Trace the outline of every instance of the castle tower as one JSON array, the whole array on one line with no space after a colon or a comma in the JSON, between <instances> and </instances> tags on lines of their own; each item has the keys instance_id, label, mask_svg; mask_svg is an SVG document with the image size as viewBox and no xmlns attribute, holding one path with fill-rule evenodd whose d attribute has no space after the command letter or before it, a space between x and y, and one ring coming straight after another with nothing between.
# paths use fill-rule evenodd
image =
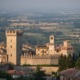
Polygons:
<instances>
[{"instance_id":1,"label":"castle tower","mask_svg":"<svg viewBox=\"0 0 80 80\"><path fill-rule=\"evenodd\" d=\"M70 46L70 42L67 40L66 39L63 43L64 47L66 47Z\"/></svg>"},{"instance_id":2,"label":"castle tower","mask_svg":"<svg viewBox=\"0 0 80 80\"><path fill-rule=\"evenodd\" d=\"M54 36L52 35L50 35L49 41L50 39L49 46L49 55L51 55L55 53L54 42Z\"/></svg>"},{"instance_id":3,"label":"castle tower","mask_svg":"<svg viewBox=\"0 0 80 80\"><path fill-rule=\"evenodd\" d=\"M67 56L67 55L71 54L73 57L74 50L73 52L73 47L72 46L68 40L66 40L63 42L63 46L61 48L61 54L63 54Z\"/></svg>"},{"instance_id":4,"label":"castle tower","mask_svg":"<svg viewBox=\"0 0 80 80\"><path fill-rule=\"evenodd\" d=\"M21 40L23 32L20 30L7 30L6 33L6 39L7 39L6 43L7 47L6 45L7 49L7 61L16 65L20 65L20 61L21 63L20 58L22 51L22 41Z\"/></svg>"}]
</instances>

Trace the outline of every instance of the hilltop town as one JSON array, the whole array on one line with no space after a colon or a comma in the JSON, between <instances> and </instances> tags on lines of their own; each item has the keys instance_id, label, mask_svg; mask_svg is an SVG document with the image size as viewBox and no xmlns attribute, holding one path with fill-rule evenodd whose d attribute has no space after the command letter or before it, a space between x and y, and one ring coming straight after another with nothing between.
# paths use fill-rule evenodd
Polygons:
<instances>
[{"instance_id":1,"label":"hilltop town","mask_svg":"<svg viewBox=\"0 0 80 80\"><path fill-rule=\"evenodd\" d=\"M25 49L25 51L23 49L24 49L26 45L23 47L23 43L25 42L22 42L23 31L21 30L6 30L6 35L5 33L6 37L6 43L5 45L1 45L0 47L1 51L0 49L1 54L0 61L2 63L11 63L17 65L29 64L32 65L44 65L42 64L51 65L56 65L58 64L58 60L59 56L63 54L64 55L68 56L70 53L73 57L74 49L73 51L73 46L71 46L70 42L67 40L66 40L61 44L63 45L56 46L55 42L54 38L55 39L54 35L50 35L49 39L49 43L47 43L44 45L40 46L36 46L34 50L31 52L30 53L26 52L29 48L27 49Z\"/></svg>"},{"instance_id":2,"label":"hilltop town","mask_svg":"<svg viewBox=\"0 0 80 80\"><path fill-rule=\"evenodd\" d=\"M59 60L62 55L64 59L65 56L65 60L64 61L66 60L69 55L72 55L70 56L74 57L74 49L69 40L62 41L64 42L60 45L56 46L55 41L55 37L52 33L49 37L49 42L44 45L40 46L42 45L39 45L34 48L28 45L22 43L25 43L21 40L23 39L22 37L24 33L24 31L20 30L6 30L5 33L6 39L6 43L0 43L0 63L3 65L7 64L11 64L16 65L15 70L8 71L9 74L13 74L17 75L17 74L13 72L16 70L20 70L18 71L22 70L23 72L23 75L25 75L27 74L23 71L26 71L26 70L30 72L28 72L29 76L31 72L32 74L32 71L34 71L36 66L39 65L45 65L41 68L44 70L45 70L46 74L50 74L50 76L52 71L55 72L56 72L61 68L58 66L60 62L59 61ZM29 65L31 66L32 64L32 67L29 67L29 70L28 67L20 67L24 65ZM64 73L66 76L65 72L61 72L60 75L62 76ZM70 69L69 71L74 71L72 70L76 71L76 69L72 69L74 68ZM21 72L19 72L20 74L21 76ZM72 63L71 67L73 65ZM4 68L3 66L2 68ZM76 72L75 74L77 74ZM51 65L53 66L50 66Z\"/></svg>"},{"instance_id":3,"label":"hilltop town","mask_svg":"<svg viewBox=\"0 0 80 80\"><path fill-rule=\"evenodd\" d=\"M80 73L79 70L80 66L79 65L80 58L79 60L80 46L80 37L79 16L80 14L74 13L74 14L69 12L65 14L65 13L60 12L58 13L60 14L52 12L54 13L47 13L44 15L45 13L39 13L41 14L36 13L28 14L14 14L16 15L9 14L11 15L4 13L6 14L0 14L1 15L0 18L0 70L3 72L4 71L9 74L15 79L16 79L19 77L30 77L30 78L35 80L34 77L37 77L33 74L38 74L38 77L40 77L41 74L45 74L46 75L42 75L43 79L45 78L49 80L54 79L59 80L59 79L56 78L60 78L60 80L62 80L66 79L79 80ZM37 71L41 71L42 73L40 74L37 73ZM3 16L3 15L7 15L8 16ZM43 20L43 16L44 18ZM22 80L24 80L23 78ZM71 16L72 15L74 16ZM70 77L71 76L73 77ZM49 79L50 78L52 79Z\"/></svg>"}]
</instances>

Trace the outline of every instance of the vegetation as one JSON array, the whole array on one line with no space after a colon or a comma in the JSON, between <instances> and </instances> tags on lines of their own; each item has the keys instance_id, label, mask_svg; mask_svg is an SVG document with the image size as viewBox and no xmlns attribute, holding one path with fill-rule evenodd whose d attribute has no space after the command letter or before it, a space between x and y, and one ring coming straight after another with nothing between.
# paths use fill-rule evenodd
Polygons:
<instances>
[{"instance_id":1,"label":"vegetation","mask_svg":"<svg viewBox=\"0 0 80 80\"><path fill-rule=\"evenodd\" d=\"M14 64L10 63L6 64L8 65L8 70L13 70L14 68Z\"/></svg>"},{"instance_id":2,"label":"vegetation","mask_svg":"<svg viewBox=\"0 0 80 80\"><path fill-rule=\"evenodd\" d=\"M21 65L24 66L35 66L46 67L57 67L59 65L53 65L55 64L50 65L46 64L38 65L34 65L26 64Z\"/></svg>"},{"instance_id":3,"label":"vegetation","mask_svg":"<svg viewBox=\"0 0 80 80\"><path fill-rule=\"evenodd\" d=\"M73 68L74 66L74 62L73 58L70 54L67 56L61 55L59 59L59 64L58 62L59 66L59 71L65 70L65 69L69 68Z\"/></svg>"},{"instance_id":4,"label":"vegetation","mask_svg":"<svg viewBox=\"0 0 80 80\"><path fill-rule=\"evenodd\" d=\"M41 70L40 66L37 66L35 73L32 75L34 75L34 79L37 80L44 80L45 72L46 71Z\"/></svg>"},{"instance_id":5,"label":"vegetation","mask_svg":"<svg viewBox=\"0 0 80 80\"><path fill-rule=\"evenodd\" d=\"M52 70L52 76L56 78L58 80L60 80L60 77L58 73L57 72L53 72Z\"/></svg>"},{"instance_id":6,"label":"vegetation","mask_svg":"<svg viewBox=\"0 0 80 80\"><path fill-rule=\"evenodd\" d=\"M59 67L59 71L61 71L65 69L66 69L66 63L65 65L66 61L66 56L61 55L59 59L59 64L58 62Z\"/></svg>"},{"instance_id":7,"label":"vegetation","mask_svg":"<svg viewBox=\"0 0 80 80\"><path fill-rule=\"evenodd\" d=\"M13 80L13 78L11 77L12 76L7 73L3 71L0 71L0 79L2 80L6 79L7 80Z\"/></svg>"},{"instance_id":8,"label":"vegetation","mask_svg":"<svg viewBox=\"0 0 80 80\"><path fill-rule=\"evenodd\" d=\"M76 62L75 65L76 68L79 69L80 69L80 57L79 57Z\"/></svg>"}]
</instances>

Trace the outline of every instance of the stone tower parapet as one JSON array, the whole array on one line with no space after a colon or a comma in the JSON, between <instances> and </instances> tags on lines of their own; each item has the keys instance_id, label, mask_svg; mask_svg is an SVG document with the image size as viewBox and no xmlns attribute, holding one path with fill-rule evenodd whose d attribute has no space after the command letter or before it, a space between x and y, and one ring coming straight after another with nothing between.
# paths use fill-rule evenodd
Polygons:
<instances>
[{"instance_id":1,"label":"stone tower parapet","mask_svg":"<svg viewBox=\"0 0 80 80\"><path fill-rule=\"evenodd\" d=\"M6 33L7 36L17 36L18 34L18 36L23 34L23 31L21 30L7 30Z\"/></svg>"}]
</instances>

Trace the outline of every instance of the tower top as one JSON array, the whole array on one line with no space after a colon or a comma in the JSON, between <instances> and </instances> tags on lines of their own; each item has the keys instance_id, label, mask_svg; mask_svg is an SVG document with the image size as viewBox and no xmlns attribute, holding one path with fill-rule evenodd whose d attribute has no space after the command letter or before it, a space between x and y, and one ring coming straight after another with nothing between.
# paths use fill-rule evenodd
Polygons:
<instances>
[{"instance_id":1,"label":"tower top","mask_svg":"<svg viewBox=\"0 0 80 80\"><path fill-rule=\"evenodd\" d=\"M54 35L50 35L50 44L54 44Z\"/></svg>"},{"instance_id":2,"label":"tower top","mask_svg":"<svg viewBox=\"0 0 80 80\"><path fill-rule=\"evenodd\" d=\"M6 30L6 36L14 36L23 35L23 31L21 30Z\"/></svg>"},{"instance_id":3,"label":"tower top","mask_svg":"<svg viewBox=\"0 0 80 80\"><path fill-rule=\"evenodd\" d=\"M50 39L53 39L54 37L54 35L50 35Z\"/></svg>"},{"instance_id":4,"label":"tower top","mask_svg":"<svg viewBox=\"0 0 80 80\"><path fill-rule=\"evenodd\" d=\"M69 47L71 45L69 40L67 40L63 41L64 48L65 47Z\"/></svg>"}]
</instances>

